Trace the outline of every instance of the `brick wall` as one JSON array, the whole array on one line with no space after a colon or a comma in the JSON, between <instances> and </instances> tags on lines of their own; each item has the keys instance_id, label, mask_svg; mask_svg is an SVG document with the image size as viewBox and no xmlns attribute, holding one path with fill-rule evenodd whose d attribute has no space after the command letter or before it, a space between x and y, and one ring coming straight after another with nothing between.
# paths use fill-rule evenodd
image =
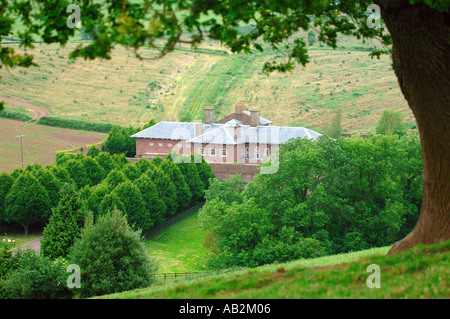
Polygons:
<instances>
[{"instance_id":1,"label":"brick wall","mask_svg":"<svg viewBox=\"0 0 450 319\"><path fill-rule=\"evenodd\" d=\"M259 173L259 165L255 164L237 164L215 163L211 163L212 170L215 174L217 179L221 180L226 179L233 175L242 174L242 179L247 182L253 181L255 174Z\"/></svg>"}]
</instances>

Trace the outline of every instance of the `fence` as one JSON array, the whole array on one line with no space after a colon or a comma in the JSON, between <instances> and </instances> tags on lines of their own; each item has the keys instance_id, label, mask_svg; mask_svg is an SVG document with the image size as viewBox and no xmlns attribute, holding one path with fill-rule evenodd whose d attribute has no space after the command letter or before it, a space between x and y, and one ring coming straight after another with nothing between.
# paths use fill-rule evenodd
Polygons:
<instances>
[{"instance_id":1,"label":"fence","mask_svg":"<svg viewBox=\"0 0 450 319\"><path fill-rule=\"evenodd\" d=\"M145 239L147 239L161 232L180 221L185 218L193 214L199 210L204 204L205 202L202 201L187 209L186 211L182 212L167 220L163 223L153 228L142 235Z\"/></svg>"},{"instance_id":2,"label":"fence","mask_svg":"<svg viewBox=\"0 0 450 319\"><path fill-rule=\"evenodd\" d=\"M177 279L175 278L187 279L194 278L202 275L204 273L200 272L186 272L182 273L166 273L156 274L154 275L155 279L165 280L163 281L165 282L166 280Z\"/></svg>"}]
</instances>

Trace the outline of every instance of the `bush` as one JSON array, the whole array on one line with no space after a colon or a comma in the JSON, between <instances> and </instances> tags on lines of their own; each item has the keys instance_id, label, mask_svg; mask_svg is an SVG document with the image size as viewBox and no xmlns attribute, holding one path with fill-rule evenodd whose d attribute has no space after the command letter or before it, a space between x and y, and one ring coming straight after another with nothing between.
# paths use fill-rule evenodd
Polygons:
<instances>
[{"instance_id":1,"label":"bush","mask_svg":"<svg viewBox=\"0 0 450 319\"><path fill-rule=\"evenodd\" d=\"M149 258L142 241L140 231L133 231L128 224L124 215L118 209L99 217L98 221L94 224L91 219L87 222L80 239L76 241L69 256L70 262L79 266L81 270L81 288L77 290L82 298L125 291L149 286L157 269L156 261Z\"/></svg>"},{"instance_id":2,"label":"bush","mask_svg":"<svg viewBox=\"0 0 450 319\"><path fill-rule=\"evenodd\" d=\"M14 299L66 299L72 297L72 293L67 286L67 279L68 275L63 259L53 260L49 257L37 256L33 250L28 250L23 253L20 259L19 265L17 269L8 273L6 277L2 280L2 287L7 298Z\"/></svg>"}]
</instances>

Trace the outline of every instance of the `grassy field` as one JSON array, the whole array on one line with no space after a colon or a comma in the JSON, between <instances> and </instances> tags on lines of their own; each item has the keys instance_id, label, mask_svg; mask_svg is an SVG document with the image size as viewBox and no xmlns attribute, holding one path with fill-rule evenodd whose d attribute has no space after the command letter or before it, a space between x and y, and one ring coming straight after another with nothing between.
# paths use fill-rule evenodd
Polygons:
<instances>
[{"instance_id":1,"label":"grassy field","mask_svg":"<svg viewBox=\"0 0 450 319\"><path fill-rule=\"evenodd\" d=\"M317 299L341 299L345 298L356 299L401 299L405 298L446 299L450 298L450 291L448 283L450 276L450 241L437 245L425 246L421 245L397 255L386 255L387 248L338 256L333 256L250 269L194 280L182 282L167 286L144 289L105 296L100 298L128 298L157 299L161 298L190 299L219 298L234 299ZM367 282L372 272L368 272L368 265L377 264L380 268L380 288L368 288Z\"/></svg>"},{"instance_id":2,"label":"grassy field","mask_svg":"<svg viewBox=\"0 0 450 319\"><path fill-rule=\"evenodd\" d=\"M24 166L29 164L38 163L44 166L55 162L55 151L65 150L106 140L107 134L43 126L28 122L24 122L0 118L0 148L1 152L0 159L0 172L11 172L15 169L21 166L21 146L19 140L15 137L23 134L23 154Z\"/></svg>"},{"instance_id":3,"label":"grassy field","mask_svg":"<svg viewBox=\"0 0 450 319\"><path fill-rule=\"evenodd\" d=\"M159 273L188 272L195 272L205 270L202 266L203 259L207 255L208 251L203 245L205 232L201 230L198 224L198 212L186 218L150 239L146 240L145 245L150 256L157 258L160 262L160 266Z\"/></svg>"},{"instance_id":4,"label":"grassy field","mask_svg":"<svg viewBox=\"0 0 450 319\"><path fill-rule=\"evenodd\" d=\"M132 53L120 47L116 48L110 60L85 61L81 60L69 61L68 56L78 43L69 43L64 49L53 45L37 45L32 52L40 68L16 69L1 73L0 89L1 95L17 98L48 108L53 116L97 122L104 122L123 125L141 125L153 117L156 121L167 120L190 120L201 119L204 106L215 106L218 119L232 112L237 102L245 102L249 108L254 106L261 107L261 116L270 119L277 125L305 126L322 132L326 130L336 108L342 107L344 111L343 127L348 132L364 132L373 130L383 110L387 108L401 111L409 127L415 127L413 115L400 91L389 57L385 56L380 59L370 59L367 49L371 44L362 44L354 39L342 38L336 50L315 44L309 48L311 62L304 68L299 66L291 73L274 73L268 76L260 72L264 62L277 55L283 60L282 54L269 52L246 55L228 54L225 48L212 41L205 42L197 52L181 46L161 60L138 60ZM149 49L141 49L142 56L151 56L155 53Z\"/></svg>"}]
</instances>

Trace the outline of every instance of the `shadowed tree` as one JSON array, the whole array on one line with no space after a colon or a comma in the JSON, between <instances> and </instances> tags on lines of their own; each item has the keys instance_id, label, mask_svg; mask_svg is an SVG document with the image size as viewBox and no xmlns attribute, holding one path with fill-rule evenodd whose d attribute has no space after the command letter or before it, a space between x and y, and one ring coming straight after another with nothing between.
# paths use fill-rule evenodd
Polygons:
<instances>
[{"instance_id":1,"label":"shadowed tree","mask_svg":"<svg viewBox=\"0 0 450 319\"><path fill-rule=\"evenodd\" d=\"M366 39L379 39L381 44L369 54L373 57L385 53L392 54L393 67L402 92L415 116L421 138L424 172L424 189L422 210L416 227L407 237L392 248L391 253L398 252L419 243L430 243L450 239L450 137L450 115L448 111L450 84L449 68L450 64L450 0L444 0L307 0L296 1L290 0L246 1L242 0L201 0L190 2L183 0L166 1L160 0L151 0L141 3L107 0L101 2L75 0L70 3L80 5L83 33L92 35L92 42L80 45L71 53L70 58L81 57L87 59L103 58L110 59L112 51L117 44L134 50L138 58L143 58L140 47L150 47L156 49L161 57L172 51L178 43L190 43L196 48L206 37L218 40L234 52L250 53L267 49L286 52L286 59L280 63L276 58L265 62L263 67L265 72L292 70L297 62L304 66L309 62L306 40L298 35L298 31L316 30L319 41L336 49L339 34ZM75 30L67 27L67 1L55 0L45 0L37 2L27 1L3 2L0 6L2 21L0 25L0 38L10 34L15 21L21 21L23 26L19 36L22 48L32 48L37 35L44 43L59 43L63 45L74 35ZM2 67L33 66L33 57L27 53L19 54L11 47L1 45L0 58ZM237 29L240 24L254 25L254 29L244 34ZM376 13L381 14L382 21L378 22Z\"/></svg>"}]
</instances>

